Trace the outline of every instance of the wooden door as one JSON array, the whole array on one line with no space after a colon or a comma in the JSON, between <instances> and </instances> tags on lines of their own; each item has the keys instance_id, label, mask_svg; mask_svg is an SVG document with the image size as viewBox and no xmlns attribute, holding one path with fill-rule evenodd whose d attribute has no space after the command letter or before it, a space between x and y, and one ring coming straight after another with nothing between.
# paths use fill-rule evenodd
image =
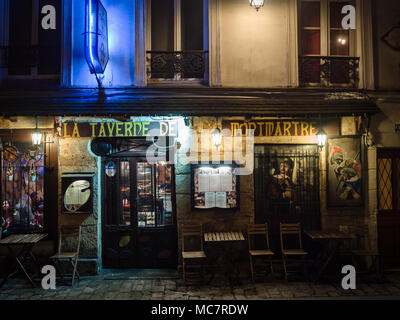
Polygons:
<instances>
[{"instance_id":1,"label":"wooden door","mask_svg":"<svg viewBox=\"0 0 400 320\"><path fill-rule=\"evenodd\" d=\"M108 268L177 268L177 235L175 213L174 184L173 179L174 175L173 166L165 163L151 164L141 157L112 157L104 159L103 167L104 187L103 203L104 207L102 235L103 259L103 267Z\"/></svg>"}]
</instances>

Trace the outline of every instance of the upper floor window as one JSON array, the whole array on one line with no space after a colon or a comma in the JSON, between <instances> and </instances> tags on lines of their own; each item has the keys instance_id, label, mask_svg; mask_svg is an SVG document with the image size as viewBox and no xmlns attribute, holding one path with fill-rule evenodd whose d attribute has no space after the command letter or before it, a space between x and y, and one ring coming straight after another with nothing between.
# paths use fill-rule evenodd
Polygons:
<instances>
[{"instance_id":1,"label":"upper floor window","mask_svg":"<svg viewBox=\"0 0 400 320\"><path fill-rule=\"evenodd\" d=\"M8 6L4 6L3 19L8 22L4 31L3 40L0 49L0 66L3 72L3 76L9 78L21 77L22 76L32 78L56 78L60 73L60 64L61 56L60 52L61 34L61 0L8 0ZM55 10L55 29L42 27L42 20L46 18L49 12L42 13L43 7L51 5Z\"/></svg>"},{"instance_id":2,"label":"upper floor window","mask_svg":"<svg viewBox=\"0 0 400 320\"><path fill-rule=\"evenodd\" d=\"M342 21L345 15L342 12L342 8L347 5L354 5L353 1L337 1L323 0L318 1L302 0L299 3L299 14L300 62L299 66L300 70L300 85L336 86L358 86L358 74L359 58L354 57L356 48L356 36L354 30L345 30L342 26Z\"/></svg>"},{"instance_id":3,"label":"upper floor window","mask_svg":"<svg viewBox=\"0 0 400 320\"><path fill-rule=\"evenodd\" d=\"M147 54L148 62L147 69L149 82L164 82L180 80L202 81L207 79L207 74L208 46L207 42L208 34L208 24L207 5L208 1L204 0L149 0L149 6L147 32L148 41L147 46Z\"/></svg>"}]
</instances>

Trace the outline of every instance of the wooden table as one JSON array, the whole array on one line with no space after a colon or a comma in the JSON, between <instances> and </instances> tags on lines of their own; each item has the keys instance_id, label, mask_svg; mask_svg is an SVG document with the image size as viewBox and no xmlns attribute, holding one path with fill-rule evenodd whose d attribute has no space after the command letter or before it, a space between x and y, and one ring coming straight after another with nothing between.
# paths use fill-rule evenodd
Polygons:
<instances>
[{"instance_id":1,"label":"wooden table","mask_svg":"<svg viewBox=\"0 0 400 320\"><path fill-rule=\"evenodd\" d=\"M211 251L213 251L215 258L214 256L215 265L222 267L222 259L228 261L228 265L232 268L232 271L228 270L221 270L226 272L225 273L230 282L233 286L233 280L231 276L235 270L236 264L233 258L234 254L231 246L226 246L226 244L231 244L235 243L239 241L244 241L245 239L243 232L229 231L227 232L214 232L204 233L204 239L205 243L214 244L223 244L224 246L222 249L223 255L221 252L217 252L216 248L212 248ZM215 275L215 267L212 273L210 279L208 282L209 284ZM214 255L209 252L208 253L209 257ZM239 273L237 269L236 271L237 275Z\"/></svg>"},{"instance_id":2,"label":"wooden table","mask_svg":"<svg viewBox=\"0 0 400 320\"><path fill-rule=\"evenodd\" d=\"M35 257L32 252L32 250L37 243L41 240L47 236L47 234L13 234L4 239L0 240L0 246L4 246L8 249L9 255L12 259L13 263L10 267L10 271L4 278L0 285L0 289L6 282L6 281L18 271L19 267L23 272L34 288L36 286L32 278L28 273L23 264L26 259L31 258L40 273L39 266Z\"/></svg>"},{"instance_id":3,"label":"wooden table","mask_svg":"<svg viewBox=\"0 0 400 320\"><path fill-rule=\"evenodd\" d=\"M214 232L212 233L206 233L204 234L204 238L205 242L211 242L230 241L238 241L245 240L244 236L242 232Z\"/></svg>"},{"instance_id":4,"label":"wooden table","mask_svg":"<svg viewBox=\"0 0 400 320\"><path fill-rule=\"evenodd\" d=\"M349 233L338 232L326 231L304 231L304 233L314 241L319 241L323 246L319 254L315 260L313 265L321 264L314 281L317 281L328 266L332 260L337 254L344 241L354 239L356 235Z\"/></svg>"}]
</instances>

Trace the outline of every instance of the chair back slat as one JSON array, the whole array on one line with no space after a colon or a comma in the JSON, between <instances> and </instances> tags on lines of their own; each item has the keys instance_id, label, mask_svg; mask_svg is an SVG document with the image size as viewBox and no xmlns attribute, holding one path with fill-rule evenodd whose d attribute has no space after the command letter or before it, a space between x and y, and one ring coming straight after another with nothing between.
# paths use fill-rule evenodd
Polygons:
<instances>
[{"instance_id":1,"label":"chair back slat","mask_svg":"<svg viewBox=\"0 0 400 320\"><path fill-rule=\"evenodd\" d=\"M268 231L268 225L266 224L250 224L247 229L248 239L248 246L250 251L252 248L252 236L261 235L265 235L266 241L266 249L268 250L270 249Z\"/></svg>"},{"instance_id":2,"label":"chair back slat","mask_svg":"<svg viewBox=\"0 0 400 320\"><path fill-rule=\"evenodd\" d=\"M298 237L298 241L299 245L298 249L303 249L302 243L301 230L301 224L299 223L280 223L280 232L281 248L282 250L286 249L284 245L285 240L284 242L285 235L297 235Z\"/></svg>"},{"instance_id":3,"label":"chair back slat","mask_svg":"<svg viewBox=\"0 0 400 320\"><path fill-rule=\"evenodd\" d=\"M62 241L65 239L69 238L73 238L77 239L77 244L76 253L78 253L79 255L81 236L81 225L78 226L74 225L64 225L60 227L59 238L58 253L61 253L62 245Z\"/></svg>"},{"instance_id":4,"label":"chair back slat","mask_svg":"<svg viewBox=\"0 0 400 320\"><path fill-rule=\"evenodd\" d=\"M201 251L203 251L203 233L202 224L194 225L196 224L187 224L189 225L183 224L182 223L181 228L182 248L182 252L185 252L185 238L191 237L198 238L199 238L200 242Z\"/></svg>"}]
</instances>

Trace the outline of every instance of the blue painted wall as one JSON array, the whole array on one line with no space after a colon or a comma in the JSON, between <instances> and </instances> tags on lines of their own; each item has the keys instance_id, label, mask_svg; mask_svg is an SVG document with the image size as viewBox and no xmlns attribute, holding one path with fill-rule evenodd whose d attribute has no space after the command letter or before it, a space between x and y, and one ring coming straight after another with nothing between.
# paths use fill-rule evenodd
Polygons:
<instances>
[{"instance_id":1,"label":"blue painted wall","mask_svg":"<svg viewBox=\"0 0 400 320\"><path fill-rule=\"evenodd\" d=\"M104 75L103 86L107 88L129 87L134 85L135 57L135 1L131 0L100 0L107 11L108 19L109 52L110 58ZM85 19L84 0L72 0L72 73L71 82L73 87L97 88L97 83L94 75L90 73L89 68L86 62L84 52L84 25Z\"/></svg>"}]
</instances>

